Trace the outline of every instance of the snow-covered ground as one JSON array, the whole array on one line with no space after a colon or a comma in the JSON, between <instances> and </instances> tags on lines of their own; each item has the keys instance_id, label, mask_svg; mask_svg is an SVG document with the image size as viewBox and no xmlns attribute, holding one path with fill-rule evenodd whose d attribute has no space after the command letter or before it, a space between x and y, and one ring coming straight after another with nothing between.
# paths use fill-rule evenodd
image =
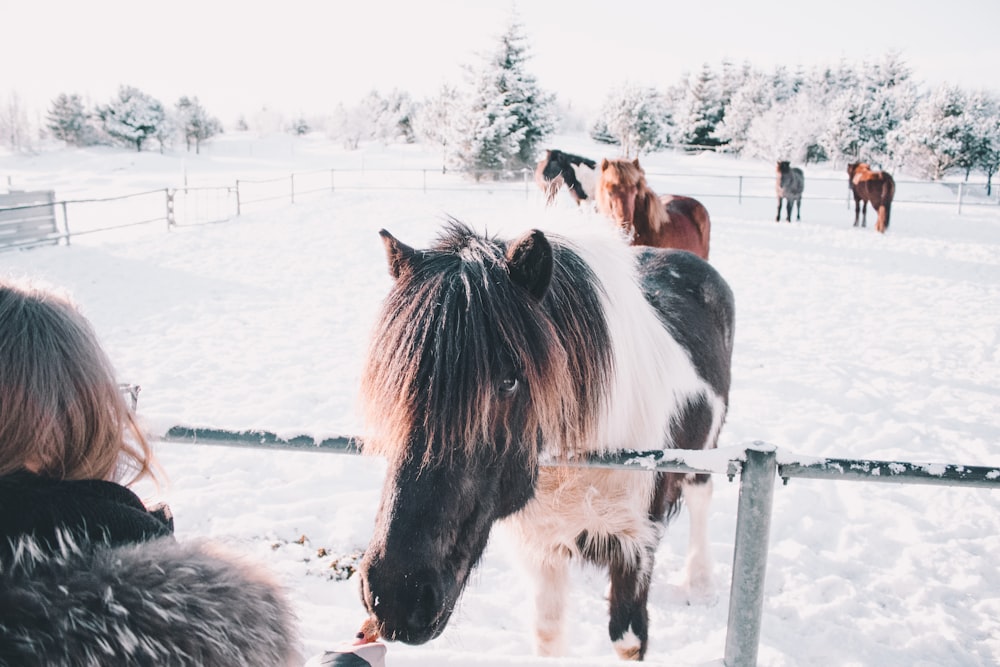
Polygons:
<instances>
[{"instance_id":1,"label":"snow-covered ground","mask_svg":"<svg viewBox=\"0 0 1000 667\"><path fill-rule=\"evenodd\" d=\"M713 220L711 258L737 296L737 328L730 412L719 445L734 448L759 439L795 455L1000 466L1000 207L964 207L912 203L901 185L888 235L854 227L845 199L804 200L802 223L774 223L775 200L703 196ZM459 190L338 190L259 208L224 223L166 229L160 225L79 237L72 244L0 253L0 274L28 275L69 289L96 327L123 380L141 385L138 412L155 435L177 424L326 436L358 433L355 393L368 330L389 282L377 230L384 227L411 246L427 244L447 213L493 231L541 227L574 214L566 202L547 210L534 190L481 188ZM776 489L760 651L761 665L982 666L1000 664L1000 494L995 490L794 480ZM170 479L162 490L143 485L140 494L172 505L179 540L211 536L268 563L290 590L300 618L305 656L352 637L364 616L353 577L344 579L370 535L383 475L381 460L343 455L159 443L156 448ZM0 157L0 175L17 189L55 188L59 197L107 196L148 188L224 183L299 170L359 167L439 169L439 155L419 147L374 147L348 154L319 141L255 140L224 137L198 156L93 149ZM615 661L606 633L605 581L597 570L578 570L569 614L572 661L532 658L530 592L502 531L497 531L446 632L428 646L389 645L388 665L608 665ZM709 534L720 596L713 606L686 606L678 591L687 537L687 516L680 515L660 547L651 594L649 663L721 666L725 638L738 488L718 477ZM759 177L764 193L774 165L715 156L662 153L641 158L659 193L710 193L719 174ZM580 137L563 137L551 145L598 158L613 153ZM841 169L806 167L808 198L811 180L842 178Z\"/></svg>"}]
</instances>

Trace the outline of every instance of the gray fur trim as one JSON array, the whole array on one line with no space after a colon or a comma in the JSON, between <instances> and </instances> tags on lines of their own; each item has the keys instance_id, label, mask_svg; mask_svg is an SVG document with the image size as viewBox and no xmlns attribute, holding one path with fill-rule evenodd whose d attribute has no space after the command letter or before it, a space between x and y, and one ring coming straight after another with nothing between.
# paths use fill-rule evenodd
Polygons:
<instances>
[{"instance_id":1,"label":"gray fur trim","mask_svg":"<svg viewBox=\"0 0 1000 667\"><path fill-rule=\"evenodd\" d=\"M279 586L261 569L205 543L178 543L168 538L129 546L84 548L65 540L58 555L47 555L28 539L17 544L14 563L0 570L0 665L63 667L117 665L233 667L280 667L298 660L293 613Z\"/></svg>"}]
</instances>

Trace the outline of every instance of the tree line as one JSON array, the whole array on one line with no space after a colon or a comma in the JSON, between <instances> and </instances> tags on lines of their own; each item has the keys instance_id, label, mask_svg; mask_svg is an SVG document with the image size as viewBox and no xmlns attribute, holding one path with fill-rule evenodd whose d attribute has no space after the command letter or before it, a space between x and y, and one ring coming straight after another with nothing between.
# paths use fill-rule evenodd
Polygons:
<instances>
[{"instance_id":1,"label":"tree line","mask_svg":"<svg viewBox=\"0 0 1000 667\"><path fill-rule=\"evenodd\" d=\"M102 144L117 144L141 151L150 140L157 141L161 152L177 135L184 139L188 151L194 148L196 153L200 152L201 143L222 132L222 123L206 111L196 97L182 96L171 109L155 98L135 87L123 85L112 99L91 109L86 108L79 94L61 94L52 102L47 115L47 127L53 136L71 146L86 146Z\"/></svg>"},{"instance_id":2,"label":"tree line","mask_svg":"<svg viewBox=\"0 0 1000 667\"><path fill-rule=\"evenodd\" d=\"M989 185L1000 164L1000 100L994 95L946 84L925 92L900 57L890 52L877 62L847 63L794 71L782 66L766 72L747 63L704 64L696 74L689 74L663 89L626 84L610 90L588 131L595 140L617 145L626 157L673 147L726 151L735 155L800 163L865 161L882 168L906 170L936 180L954 171L983 171ZM285 130L299 135L319 129L349 148L357 148L362 141L419 142L440 147L444 165L469 170L479 178L510 174L532 166L543 143L558 128L560 112L555 94L542 90L528 68L530 49L522 25L514 15L494 46L465 67L463 81L443 85L436 93L419 102L400 89L385 93L374 90L353 105L340 104L330 115L309 119L301 115L288 124L264 108L254 119L262 131ZM183 97L171 108L132 86L122 86L113 100L88 110L77 95L59 95L48 110L47 125L53 136L75 146L112 142L140 150L152 140L161 148L179 135L191 150L222 131L221 123L205 111L196 97ZM24 128L11 109L0 109L0 139L15 149L19 135L4 128ZM239 130L250 129L244 116L236 123Z\"/></svg>"},{"instance_id":3,"label":"tree line","mask_svg":"<svg viewBox=\"0 0 1000 667\"><path fill-rule=\"evenodd\" d=\"M841 164L861 160L889 169L902 168L936 181L951 172L981 170L990 181L1000 165L1000 99L983 91L967 91L949 83L924 92L898 54L888 53L878 62L846 63L792 72L783 66L766 73L746 63L739 68L727 60L715 67L705 63L697 74L688 76L664 91L627 84L609 94L590 132L594 139L620 145L626 154L653 151L675 144L687 148L721 150L742 156L802 163L832 161Z\"/></svg>"}]
</instances>

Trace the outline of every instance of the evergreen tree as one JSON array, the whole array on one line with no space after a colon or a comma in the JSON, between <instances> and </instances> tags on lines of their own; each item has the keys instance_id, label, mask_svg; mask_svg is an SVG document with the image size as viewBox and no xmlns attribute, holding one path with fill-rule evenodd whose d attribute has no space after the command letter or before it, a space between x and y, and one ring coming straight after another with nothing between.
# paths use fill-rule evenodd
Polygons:
<instances>
[{"instance_id":1,"label":"evergreen tree","mask_svg":"<svg viewBox=\"0 0 1000 667\"><path fill-rule=\"evenodd\" d=\"M972 163L973 134L974 126L971 118L966 113L967 97L957 86L943 85L919 101L911 118L888 136L895 146L895 150L908 166L917 170L923 175L934 180L940 180L950 169Z\"/></svg>"},{"instance_id":2,"label":"evergreen tree","mask_svg":"<svg viewBox=\"0 0 1000 667\"><path fill-rule=\"evenodd\" d=\"M974 168L982 169L987 174L986 193L989 197L992 193L992 178L1000 168L1000 100L993 96L981 93L976 93L976 133L979 138L979 146L974 159Z\"/></svg>"},{"instance_id":3,"label":"evergreen tree","mask_svg":"<svg viewBox=\"0 0 1000 667\"><path fill-rule=\"evenodd\" d=\"M414 131L415 137L426 143L436 145L440 147L445 158L451 141L451 132L452 118L456 115L459 98L457 90L453 87L448 85L443 85L435 95L425 100L417 109L414 115Z\"/></svg>"},{"instance_id":4,"label":"evergreen tree","mask_svg":"<svg viewBox=\"0 0 1000 667\"><path fill-rule=\"evenodd\" d=\"M140 152L143 144L148 138L157 136L166 120L164 108L160 102L136 88L129 86L121 86L117 96L106 105L97 107L97 114L102 122L104 130L111 138L125 145L134 146Z\"/></svg>"},{"instance_id":5,"label":"evergreen tree","mask_svg":"<svg viewBox=\"0 0 1000 667\"><path fill-rule=\"evenodd\" d=\"M679 143L696 146L717 146L722 143L715 134L716 128L723 119L724 111L715 77L709 65L705 63L698 77L689 84L686 98L673 117L677 126Z\"/></svg>"},{"instance_id":6,"label":"evergreen tree","mask_svg":"<svg viewBox=\"0 0 1000 667\"><path fill-rule=\"evenodd\" d=\"M528 48L522 26L515 17L499 40L496 48L485 60L479 70L471 70L463 111L455 121L456 134L452 144L456 162L463 167L475 170L478 179L485 171L501 172L533 166L540 143L554 130L555 120L553 114L554 96L540 90L534 77L526 72L525 67L528 57Z\"/></svg>"},{"instance_id":7,"label":"evergreen tree","mask_svg":"<svg viewBox=\"0 0 1000 667\"><path fill-rule=\"evenodd\" d=\"M90 124L89 116L79 95L60 94L52 103L47 116L47 126L53 136L71 146L81 146L92 145L96 140L94 129Z\"/></svg>"},{"instance_id":8,"label":"evergreen tree","mask_svg":"<svg viewBox=\"0 0 1000 667\"><path fill-rule=\"evenodd\" d=\"M222 132L221 122L216 118L209 116L196 97L189 98L183 95L176 104L179 128L185 140L187 151L190 152L193 143L197 154L200 154L200 143Z\"/></svg>"},{"instance_id":9,"label":"evergreen tree","mask_svg":"<svg viewBox=\"0 0 1000 667\"><path fill-rule=\"evenodd\" d=\"M621 146L624 157L638 156L642 151L649 152L664 148L667 132L668 115L661 96L655 89L626 84L608 95L602 108L596 130L605 133Z\"/></svg>"},{"instance_id":10,"label":"evergreen tree","mask_svg":"<svg viewBox=\"0 0 1000 667\"><path fill-rule=\"evenodd\" d=\"M766 113L775 103L773 82L771 78L759 72L753 72L747 74L741 86L733 92L722 121L715 131L716 137L737 155L741 154L747 142L747 134L754 120Z\"/></svg>"}]
</instances>

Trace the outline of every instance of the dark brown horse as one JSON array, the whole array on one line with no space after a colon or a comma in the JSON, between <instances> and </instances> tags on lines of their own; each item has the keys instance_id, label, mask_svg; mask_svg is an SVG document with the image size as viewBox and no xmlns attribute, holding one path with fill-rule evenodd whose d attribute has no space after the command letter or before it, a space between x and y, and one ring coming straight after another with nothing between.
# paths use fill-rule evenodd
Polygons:
<instances>
[{"instance_id":1,"label":"dark brown horse","mask_svg":"<svg viewBox=\"0 0 1000 667\"><path fill-rule=\"evenodd\" d=\"M776 191L778 203L776 222L780 222L782 207L782 199L787 202L787 222L791 222L793 204L796 204L796 221L800 220L802 193L804 189L804 174L800 168L791 168L789 161L778 161L776 169Z\"/></svg>"},{"instance_id":2,"label":"dark brown horse","mask_svg":"<svg viewBox=\"0 0 1000 667\"><path fill-rule=\"evenodd\" d=\"M644 170L640 167L638 159L631 161L622 159L612 160L603 159L601 163L595 194L598 210L611 218L627 235L632 245L689 250L703 259L708 260L711 222L707 211L701 203L690 197L671 195L660 197L646 185Z\"/></svg>"},{"instance_id":3,"label":"dark brown horse","mask_svg":"<svg viewBox=\"0 0 1000 667\"><path fill-rule=\"evenodd\" d=\"M869 202L878 213L876 228L878 232L883 233L888 230L891 206L894 197L895 187L894 180L888 172L871 170L870 165L862 162L857 162L848 164L847 171L855 203L855 216L854 227L859 225L859 212L861 216L861 226L866 227L866 218L867 206Z\"/></svg>"}]
</instances>

